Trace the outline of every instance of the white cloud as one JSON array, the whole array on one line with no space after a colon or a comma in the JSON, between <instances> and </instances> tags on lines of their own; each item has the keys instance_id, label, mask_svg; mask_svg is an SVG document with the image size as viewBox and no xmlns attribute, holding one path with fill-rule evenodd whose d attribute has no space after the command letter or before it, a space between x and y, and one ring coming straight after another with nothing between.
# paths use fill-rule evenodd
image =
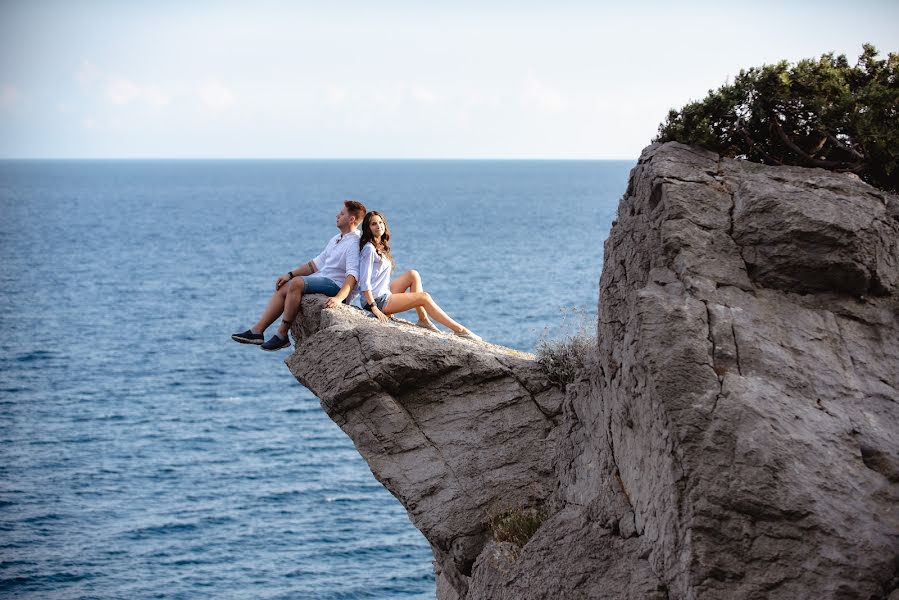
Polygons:
<instances>
[{"instance_id":1,"label":"white cloud","mask_svg":"<svg viewBox=\"0 0 899 600\"><path fill-rule=\"evenodd\" d=\"M460 104L468 108L478 108L485 107L494 109L499 107L504 103L497 93L486 93L476 88L465 89L460 90Z\"/></svg>"},{"instance_id":2,"label":"white cloud","mask_svg":"<svg viewBox=\"0 0 899 600\"><path fill-rule=\"evenodd\" d=\"M163 90L158 84L139 84L125 78L118 77L109 79L106 88L106 97L112 104L123 105L135 102L141 102L154 107L162 107L168 105L170 101L170 95Z\"/></svg>"},{"instance_id":3,"label":"white cloud","mask_svg":"<svg viewBox=\"0 0 899 600\"><path fill-rule=\"evenodd\" d=\"M363 89L358 89L354 92L342 86L330 84L325 85L323 99L326 106L331 107L344 107L348 105L369 110L373 107L393 111L412 101L419 104L433 104L441 100L440 96L430 88L417 84L396 83Z\"/></svg>"},{"instance_id":4,"label":"white cloud","mask_svg":"<svg viewBox=\"0 0 899 600\"><path fill-rule=\"evenodd\" d=\"M431 104L437 100L437 96L434 92L427 88L422 86L414 85L411 91L412 97L416 100L422 103Z\"/></svg>"},{"instance_id":5,"label":"white cloud","mask_svg":"<svg viewBox=\"0 0 899 600\"><path fill-rule=\"evenodd\" d=\"M235 103L235 97L233 93L230 89L219 83L215 82L208 82L198 88L197 92L202 102L207 106L214 109L227 109Z\"/></svg>"},{"instance_id":6,"label":"white cloud","mask_svg":"<svg viewBox=\"0 0 899 600\"><path fill-rule=\"evenodd\" d=\"M83 60L81 64L72 76L81 84L89 84L94 83L102 77L103 73L96 65L87 60Z\"/></svg>"},{"instance_id":7,"label":"white cloud","mask_svg":"<svg viewBox=\"0 0 899 600\"><path fill-rule=\"evenodd\" d=\"M94 129L97 124L95 119L91 117L85 117L82 121L82 126L86 129Z\"/></svg>"},{"instance_id":8,"label":"white cloud","mask_svg":"<svg viewBox=\"0 0 899 600\"><path fill-rule=\"evenodd\" d=\"M170 96L163 91L157 84L151 84L146 86L143 86L141 95L144 100L150 104L159 107L169 104L170 100Z\"/></svg>"},{"instance_id":9,"label":"white cloud","mask_svg":"<svg viewBox=\"0 0 899 600\"><path fill-rule=\"evenodd\" d=\"M101 89L108 101L115 105L125 105L137 102L141 102L156 107L162 107L168 105L170 101L170 96L160 85L153 83L139 83L129 78L107 74L95 64L87 60L83 60L77 71L74 73L74 77L80 84ZM68 105L58 104L59 112L66 112Z\"/></svg>"},{"instance_id":10,"label":"white cloud","mask_svg":"<svg viewBox=\"0 0 899 600\"><path fill-rule=\"evenodd\" d=\"M334 86L328 86L326 93L326 101L329 106L338 106L342 105L347 101L348 93L345 89Z\"/></svg>"},{"instance_id":11,"label":"white cloud","mask_svg":"<svg viewBox=\"0 0 899 600\"><path fill-rule=\"evenodd\" d=\"M546 112L559 112L566 109L569 105L569 103L560 91L552 87L537 79L533 74L529 74L524 86L524 96L526 103Z\"/></svg>"},{"instance_id":12,"label":"white cloud","mask_svg":"<svg viewBox=\"0 0 899 600\"><path fill-rule=\"evenodd\" d=\"M137 99L140 94L140 87L132 81L122 78L114 78L109 81L106 88L106 93L108 100L114 104L127 104Z\"/></svg>"},{"instance_id":13,"label":"white cloud","mask_svg":"<svg viewBox=\"0 0 899 600\"><path fill-rule=\"evenodd\" d=\"M17 105L21 98L21 94L15 86L8 84L3 84L0 88L0 107L7 108Z\"/></svg>"},{"instance_id":14,"label":"white cloud","mask_svg":"<svg viewBox=\"0 0 899 600\"><path fill-rule=\"evenodd\" d=\"M395 88L391 89L387 88L375 92L372 96L371 101L375 106L391 110L397 110L403 102L403 94L401 90Z\"/></svg>"}]
</instances>

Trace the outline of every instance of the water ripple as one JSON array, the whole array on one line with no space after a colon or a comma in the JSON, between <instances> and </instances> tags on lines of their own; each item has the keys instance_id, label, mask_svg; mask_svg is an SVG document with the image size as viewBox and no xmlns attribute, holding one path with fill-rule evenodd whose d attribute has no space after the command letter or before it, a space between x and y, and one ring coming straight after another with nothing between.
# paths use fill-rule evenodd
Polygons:
<instances>
[{"instance_id":1,"label":"water ripple","mask_svg":"<svg viewBox=\"0 0 899 600\"><path fill-rule=\"evenodd\" d=\"M418 268L429 291L451 315L492 341L529 351L545 330L560 327L562 307L585 306L594 311L603 235L608 230L631 165L627 163L527 162L130 161L65 162L0 161L0 328L5 332L0 344L0 596L37 598L296 599L433 599L434 585L430 548L399 504L374 478L346 435L324 415L318 401L285 370L283 358L229 342L229 333L245 328L266 302L274 274L315 254L332 234L336 201L351 194L369 199L390 215L399 269ZM553 284L541 290L536 307L532 290L506 282L531 280L534 273L552 273ZM289 233L278 235L247 235L247 223L283 224ZM573 255L584 261L569 273L556 267ZM435 223L454 251L433 243ZM524 320L521 306L534 307L534 314Z\"/></svg>"}]
</instances>

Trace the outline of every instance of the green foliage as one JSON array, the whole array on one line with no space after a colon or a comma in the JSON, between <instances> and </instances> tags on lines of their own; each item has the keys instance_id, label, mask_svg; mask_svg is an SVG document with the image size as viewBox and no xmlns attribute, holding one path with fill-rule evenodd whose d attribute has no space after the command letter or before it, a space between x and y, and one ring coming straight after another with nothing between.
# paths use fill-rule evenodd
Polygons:
<instances>
[{"instance_id":1,"label":"green foliage","mask_svg":"<svg viewBox=\"0 0 899 600\"><path fill-rule=\"evenodd\" d=\"M496 541L501 542L508 541L522 548L539 528L549 515L547 510L542 507L524 507L512 509L488 516L488 525Z\"/></svg>"},{"instance_id":2,"label":"green foliage","mask_svg":"<svg viewBox=\"0 0 899 600\"><path fill-rule=\"evenodd\" d=\"M542 338L538 343L536 349L537 362L542 366L550 382L563 389L570 383L574 382L578 371L585 366L584 360L591 351L597 347L597 324L595 319L588 319L576 309L570 310L579 320L574 333L555 339Z\"/></svg>"},{"instance_id":3,"label":"green foliage","mask_svg":"<svg viewBox=\"0 0 899 600\"><path fill-rule=\"evenodd\" d=\"M792 66L785 61L741 71L732 83L710 91L705 99L687 104L680 111L671 109L654 142L674 141L704 147L724 155L774 165L799 165L855 173L872 185L895 192L899 189L899 54L890 53L886 59L878 60L876 47L866 43L856 65L851 67L844 55L823 54L819 59L805 59Z\"/></svg>"}]
</instances>

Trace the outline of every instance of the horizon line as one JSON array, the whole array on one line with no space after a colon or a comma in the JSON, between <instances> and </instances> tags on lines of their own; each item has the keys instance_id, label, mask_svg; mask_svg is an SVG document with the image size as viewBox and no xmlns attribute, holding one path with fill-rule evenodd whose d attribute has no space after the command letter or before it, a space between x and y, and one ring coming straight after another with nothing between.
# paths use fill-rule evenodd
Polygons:
<instances>
[{"instance_id":1,"label":"horizon line","mask_svg":"<svg viewBox=\"0 0 899 600\"><path fill-rule=\"evenodd\" d=\"M216 157L0 157L0 161L385 161L507 161L580 161L585 162L608 161L637 161L639 156L622 158L576 158L492 157L396 157L381 158L359 157Z\"/></svg>"}]
</instances>

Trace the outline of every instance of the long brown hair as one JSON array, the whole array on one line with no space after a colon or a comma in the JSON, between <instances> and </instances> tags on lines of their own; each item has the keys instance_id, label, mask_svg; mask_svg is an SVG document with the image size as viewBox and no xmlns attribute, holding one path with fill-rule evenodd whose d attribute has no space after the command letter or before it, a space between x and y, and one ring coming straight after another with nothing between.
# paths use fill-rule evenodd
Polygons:
<instances>
[{"instance_id":1,"label":"long brown hair","mask_svg":"<svg viewBox=\"0 0 899 600\"><path fill-rule=\"evenodd\" d=\"M392 266L396 266L390 250L390 230L385 216L378 211L370 211L364 215L361 227L360 250L369 242L373 245L379 256L388 260ZM370 226L370 220L376 216L380 217L384 225L384 232L381 237L380 241L374 240Z\"/></svg>"}]
</instances>

